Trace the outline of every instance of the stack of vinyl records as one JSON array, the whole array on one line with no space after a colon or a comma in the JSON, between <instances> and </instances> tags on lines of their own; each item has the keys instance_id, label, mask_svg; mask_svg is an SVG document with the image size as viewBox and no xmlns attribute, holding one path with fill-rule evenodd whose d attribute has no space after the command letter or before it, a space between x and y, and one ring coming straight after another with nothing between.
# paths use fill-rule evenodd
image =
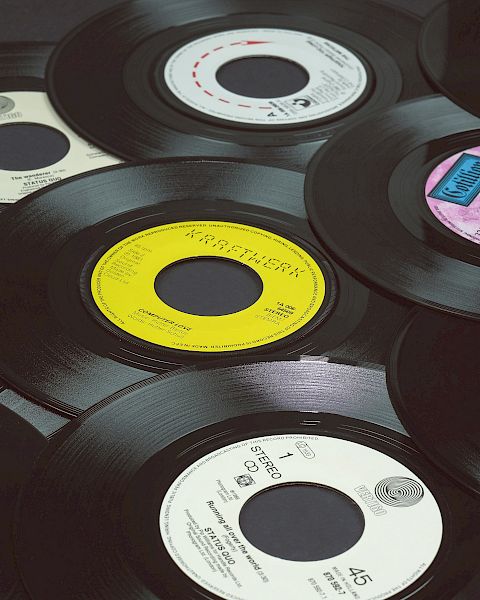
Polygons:
<instances>
[{"instance_id":1,"label":"stack of vinyl records","mask_svg":"<svg viewBox=\"0 0 480 600\"><path fill-rule=\"evenodd\" d=\"M95 14L55 41L0 43L0 254L0 543L0 597L10 600L477 600L480 596L480 428L478 416L480 309L480 1L445 1L423 18L388 0L130 0Z\"/></svg>"}]
</instances>

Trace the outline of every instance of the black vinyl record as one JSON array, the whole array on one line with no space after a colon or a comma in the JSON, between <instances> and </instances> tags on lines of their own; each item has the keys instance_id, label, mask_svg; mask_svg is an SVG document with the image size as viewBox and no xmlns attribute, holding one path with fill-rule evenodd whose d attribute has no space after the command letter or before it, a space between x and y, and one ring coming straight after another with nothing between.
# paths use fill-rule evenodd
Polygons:
<instances>
[{"instance_id":1,"label":"black vinyl record","mask_svg":"<svg viewBox=\"0 0 480 600\"><path fill-rule=\"evenodd\" d=\"M479 38L480 34L480 2L476 0L449 0L435 8L425 21L421 33L419 44L419 56L426 73L436 87L456 103L475 115L480 116L480 87L478 81L478 67L480 60Z\"/></svg>"},{"instance_id":2,"label":"black vinyl record","mask_svg":"<svg viewBox=\"0 0 480 600\"><path fill-rule=\"evenodd\" d=\"M27 596L20 579L15 561L13 539L13 526L15 510L21 487L28 478L39 454L47 446L47 440L33 427L16 414L0 404L0 542L2 550L2 559L0 563L0 596L6 600L27 600Z\"/></svg>"},{"instance_id":3,"label":"black vinyl record","mask_svg":"<svg viewBox=\"0 0 480 600\"><path fill-rule=\"evenodd\" d=\"M403 327L394 346L387 371L390 389L396 410L410 434L418 444L439 466L460 482L480 494L480 435L478 397L480 362L476 349L480 334L480 325L460 318L419 310L414 311Z\"/></svg>"},{"instance_id":4,"label":"black vinyl record","mask_svg":"<svg viewBox=\"0 0 480 600\"><path fill-rule=\"evenodd\" d=\"M113 153L127 159L153 159L167 155L236 157L303 171L314 152L344 123L401 100L431 93L417 60L415 44L422 23L413 15L374 1L342 0L296 0L229 0L219 3L206 0L141 0L116 6L81 25L61 42L49 65L49 94L59 113L80 134Z\"/></svg>"},{"instance_id":5,"label":"black vinyl record","mask_svg":"<svg viewBox=\"0 0 480 600\"><path fill-rule=\"evenodd\" d=\"M380 398L388 404L385 387L361 369L318 362L275 362L183 371L138 385L114 397L72 422L54 439L42 457L20 501L15 538L19 567L29 593L37 600L57 598L100 600L187 599L316 598L336 599L341 591L365 600L374 598L448 600L469 581L478 565L480 538L477 501L429 465L404 434L357 417L371 414L383 421Z\"/></svg>"},{"instance_id":6,"label":"black vinyl record","mask_svg":"<svg viewBox=\"0 0 480 600\"><path fill-rule=\"evenodd\" d=\"M13 207L0 224L0 247L11 258L0 265L0 324L3 342L0 348L0 372L12 387L34 400L72 417L113 393L152 374L207 360L247 354L322 354L340 344L359 325L367 307L370 291L324 257L307 222L303 201L303 176L296 172L238 162L174 159L150 164L116 168L80 177L33 195Z\"/></svg>"},{"instance_id":7,"label":"black vinyl record","mask_svg":"<svg viewBox=\"0 0 480 600\"><path fill-rule=\"evenodd\" d=\"M480 320L480 121L442 97L435 96L400 104L365 120L340 134L319 152L310 164L306 182L306 204L312 226L319 238L339 261L364 279L398 296L430 307Z\"/></svg>"}]
</instances>

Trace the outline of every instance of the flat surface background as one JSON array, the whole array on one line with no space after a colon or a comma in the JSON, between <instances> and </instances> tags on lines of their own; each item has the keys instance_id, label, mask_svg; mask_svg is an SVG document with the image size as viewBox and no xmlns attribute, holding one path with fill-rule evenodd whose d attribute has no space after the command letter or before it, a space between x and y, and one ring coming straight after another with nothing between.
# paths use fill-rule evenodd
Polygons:
<instances>
[{"instance_id":1,"label":"flat surface background","mask_svg":"<svg viewBox=\"0 0 480 600\"><path fill-rule=\"evenodd\" d=\"M57 41L72 29L83 21L96 13L123 2L119 0L0 0L0 42L19 41ZM385 0L385 3L409 10L421 16L426 15L432 8L438 4L440 0ZM296 0L291 0L293 5ZM162 0L157 0L160 4Z\"/></svg>"}]
</instances>

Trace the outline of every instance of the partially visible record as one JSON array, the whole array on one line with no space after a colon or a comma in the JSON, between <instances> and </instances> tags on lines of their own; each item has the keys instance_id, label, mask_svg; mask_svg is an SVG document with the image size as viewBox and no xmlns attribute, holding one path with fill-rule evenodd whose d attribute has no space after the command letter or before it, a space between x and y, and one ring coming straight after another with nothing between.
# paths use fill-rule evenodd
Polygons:
<instances>
[{"instance_id":1,"label":"partially visible record","mask_svg":"<svg viewBox=\"0 0 480 600\"><path fill-rule=\"evenodd\" d=\"M480 87L478 83L478 66L480 62L480 2L476 0L448 0L437 7L430 13L423 26L419 42L419 56L426 73L436 87L453 101L475 115L480 116Z\"/></svg>"},{"instance_id":2,"label":"partially visible record","mask_svg":"<svg viewBox=\"0 0 480 600\"><path fill-rule=\"evenodd\" d=\"M22 486L29 477L35 461L40 453L47 445L47 440L33 427L12 411L0 405L0 543L2 550L2 559L0 563L0 594L2 599L9 600L27 600L27 596L20 579L15 561L13 538L13 530L14 516L18 497Z\"/></svg>"},{"instance_id":3,"label":"partially visible record","mask_svg":"<svg viewBox=\"0 0 480 600\"><path fill-rule=\"evenodd\" d=\"M435 96L401 104L366 119L340 134L318 153L309 166L306 182L306 204L312 226L319 238L340 262L365 280L396 295L423 305L478 320L480 315L480 121L443 97Z\"/></svg>"},{"instance_id":4,"label":"partially visible record","mask_svg":"<svg viewBox=\"0 0 480 600\"><path fill-rule=\"evenodd\" d=\"M475 573L480 548L479 503L426 461L406 436L378 424L348 416L383 397L386 389L370 385L366 370L324 363L276 362L183 371L140 384L105 401L66 427L52 442L40 460L20 502L15 538L19 567L29 593L37 600L59 598L100 600L209 599L265 600L337 598L341 592L362 600L385 599L450 600Z\"/></svg>"},{"instance_id":5,"label":"partially visible record","mask_svg":"<svg viewBox=\"0 0 480 600\"><path fill-rule=\"evenodd\" d=\"M340 127L356 118L404 99L432 93L416 57L415 44L422 22L413 15L374 1L340 0L296 0L228 0L219 4L203 0L139 0L116 6L82 24L60 43L49 64L49 94L56 108L73 129L105 149L127 159L147 159L163 157L167 153L182 156L229 156L304 171L313 153Z\"/></svg>"},{"instance_id":6,"label":"partially visible record","mask_svg":"<svg viewBox=\"0 0 480 600\"><path fill-rule=\"evenodd\" d=\"M119 159L105 153L79 137L66 125L53 109L46 94L44 78L47 61L54 47L46 44L16 43L0 45L0 209L4 204L14 203L25 196L46 186L76 174L120 163Z\"/></svg>"},{"instance_id":7,"label":"partially visible record","mask_svg":"<svg viewBox=\"0 0 480 600\"><path fill-rule=\"evenodd\" d=\"M478 392L480 381L480 361L477 350L480 333L480 324L423 310L414 311L403 327L393 349L388 367L388 381L395 407L408 432L424 451L443 469L460 482L480 494L480 436Z\"/></svg>"},{"instance_id":8,"label":"partially visible record","mask_svg":"<svg viewBox=\"0 0 480 600\"><path fill-rule=\"evenodd\" d=\"M154 163L109 169L54 186L13 207L0 224L0 249L11 257L0 266L2 344L0 348L0 371L9 384L30 398L72 417L114 392L153 374L208 360L256 354L281 355L323 354L343 342L362 320L368 303L370 291L324 256L307 222L303 201L303 176L296 172L238 162L175 159Z\"/></svg>"}]
</instances>

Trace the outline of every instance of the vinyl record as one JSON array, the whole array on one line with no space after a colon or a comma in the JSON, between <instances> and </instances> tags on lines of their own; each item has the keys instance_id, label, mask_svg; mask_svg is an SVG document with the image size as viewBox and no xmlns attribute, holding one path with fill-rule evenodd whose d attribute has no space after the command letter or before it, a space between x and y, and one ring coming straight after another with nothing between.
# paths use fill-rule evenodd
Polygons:
<instances>
[{"instance_id":1,"label":"vinyl record","mask_svg":"<svg viewBox=\"0 0 480 600\"><path fill-rule=\"evenodd\" d=\"M13 207L0 225L0 249L12 258L0 265L0 324L3 342L0 348L0 372L13 387L34 400L73 416L114 392L156 373L193 363L234 355L257 354L321 354L341 343L362 320L370 292L323 255L308 225L303 202L303 176L296 172L238 162L174 159L162 162L109 169L54 186Z\"/></svg>"},{"instance_id":2,"label":"vinyl record","mask_svg":"<svg viewBox=\"0 0 480 600\"><path fill-rule=\"evenodd\" d=\"M140 0L119 5L87 21L61 42L49 65L49 94L58 111L74 129L103 148L127 159L152 159L169 155L237 157L303 171L314 151L343 124L399 100L432 93L416 60L415 43L420 30L420 20L410 14L376 2L352 0L227 0L218 4L207 0Z\"/></svg>"},{"instance_id":3,"label":"vinyl record","mask_svg":"<svg viewBox=\"0 0 480 600\"><path fill-rule=\"evenodd\" d=\"M377 388L362 370L324 363L274 362L176 373L133 387L71 423L49 446L20 501L15 538L19 566L29 592L36 600L59 598L99 600L210 599L264 600L338 598L340 594L364 600L373 598L447 600L471 578L478 563L480 532L477 501L428 464L406 436L376 424L347 416L385 395L385 388Z\"/></svg>"},{"instance_id":4,"label":"vinyl record","mask_svg":"<svg viewBox=\"0 0 480 600\"><path fill-rule=\"evenodd\" d=\"M478 395L480 363L476 349L480 334L480 325L462 319L422 310L413 312L398 337L391 355L388 371L390 389L398 413L412 437L435 462L459 481L480 494L480 427L478 417Z\"/></svg>"},{"instance_id":5,"label":"vinyl record","mask_svg":"<svg viewBox=\"0 0 480 600\"><path fill-rule=\"evenodd\" d=\"M306 181L306 202L313 229L340 262L366 280L396 295L426 306L480 320L480 121L442 97L435 96L400 104L365 120L340 134L319 152L310 165Z\"/></svg>"},{"instance_id":6,"label":"vinyl record","mask_svg":"<svg viewBox=\"0 0 480 600\"><path fill-rule=\"evenodd\" d=\"M107 154L80 138L64 123L51 106L44 88L44 80L46 65L53 46L46 44L16 43L14 44L0 44L0 209L8 204L16 202L28 194L73 175L99 168L117 164L122 161Z\"/></svg>"},{"instance_id":7,"label":"vinyl record","mask_svg":"<svg viewBox=\"0 0 480 600\"><path fill-rule=\"evenodd\" d=\"M20 489L29 476L35 461L40 453L47 446L47 440L34 428L15 413L0 405L0 543L2 550L2 559L0 563L0 597L5 600L27 600L27 596L20 579L15 561L13 541L13 524L15 510Z\"/></svg>"},{"instance_id":8,"label":"vinyl record","mask_svg":"<svg viewBox=\"0 0 480 600\"><path fill-rule=\"evenodd\" d=\"M480 59L479 37L480 33L480 2L476 0L449 0L436 7L426 20L422 28L419 45L419 54L421 63L434 86L456 103L475 115L480 116L480 89L477 76Z\"/></svg>"}]
</instances>

